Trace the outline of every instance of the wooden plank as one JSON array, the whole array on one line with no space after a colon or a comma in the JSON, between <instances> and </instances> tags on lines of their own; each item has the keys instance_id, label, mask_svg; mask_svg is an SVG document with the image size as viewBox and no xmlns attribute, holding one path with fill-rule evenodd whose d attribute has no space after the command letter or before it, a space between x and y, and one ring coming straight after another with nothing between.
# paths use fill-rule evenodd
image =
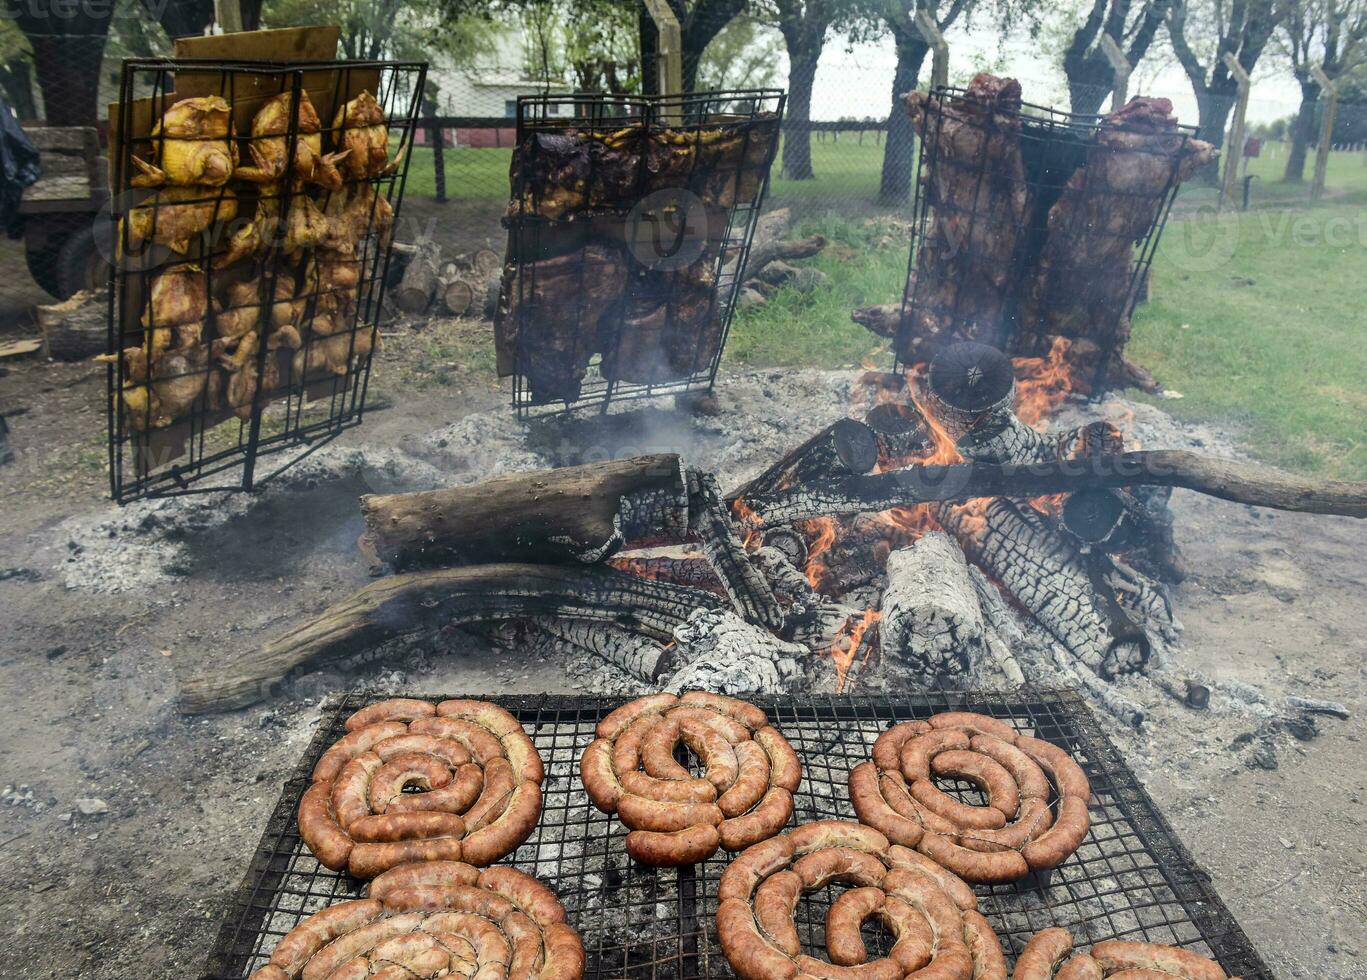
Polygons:
<instances>
[{"instance_id":1,"label":"wooden plank","mask_svg":"<svg viewBox=\"0 0 1367 980\"><path fill-rule=\"evenodd\" d=\"M28 126L24 128L25 134L40 152L55 151L68 151L83 153L92 148L98 148L98 131L93 127L70 127Z\"/></svg>"},{"instance_id":2,"label":"wooden plank","mask_svg":"<svg viewBox=\"0 0 1367 980\"><path fill-rule=\"evenodd\" d=\"M340 30L339 26L313 26L180 38L175 41L174 57L178 59L231 59L287 62L308 61L327 61L336 59Z\"/></svg>"},{"instance_id":3,"label":"wooden plank","mask_svg":"<svg viewBox=\"0 0 1367 980\"><path fill-rule=\"evenodd\" d=\"M77 176L56 176L43 179L25 189L23 198L25 202L80 199L87 200L92 196L92 183L87 175Z\"/></svg>"},{"instance_id":4,"label":"wooden plank","mask_svg":"<svg viewBox=\"0 0 1367 980\"><path fill-rule=\"evenodd\" d=\"M43 152L40 157L41 172L45 178L59 177L77 174L81 175L88 180L89 174L89 161L84 155L63 153Z\"/></svg>"},{"instance_id":5,"label":"wooden plank","mask_svg":"<svg viewBox=\"0 0 1367 980\"><path fill-rule=\"evenodd\" d=\"M39 350L43 344L40 338L25 338L0 345L0 358L7 358L21 356L33 353Z\"/></svg>"}]
</instances>

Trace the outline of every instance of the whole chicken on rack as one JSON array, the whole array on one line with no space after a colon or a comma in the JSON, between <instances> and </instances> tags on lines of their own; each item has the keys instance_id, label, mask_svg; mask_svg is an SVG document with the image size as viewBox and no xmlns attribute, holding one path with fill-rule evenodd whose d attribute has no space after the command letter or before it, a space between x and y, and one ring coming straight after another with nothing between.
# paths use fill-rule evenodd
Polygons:
<instances>
[{"instance_id":1,"label":"whole chicken on rack","mask_svg":"<svg viewBox=\"0 0 1367 980\"><path fill-rule=\"evenodd\" d=\"M179 254L187 254L194 239L217 222L232 222L238 214L238 198L228 186L213 187L196 185L166 187L130 210L126 220L128 248L136 252L147 242L165 246Z\"/></svg>"},{"instance_id":2,"label":"whole chicken on rack","mask_svg":"<svg viewBox=\"0 0 1367 980\"><path fill-rule=\"evenodd\" d=\"M292 92L284 92L267 101L253 118L248 149L255 166L237 168L233 175L239 179L262 184L277 184L290 168L291 147L289 138L294 97ZM342 176L336 165L349 155L349 148L330 154L323 153L321 125L317 112L306 91L300 90L295 130L297 137L293 146L292 177L299 182L312 183L334 191L342 187Z\"/></svg>"},{"instance_id":3,"label":"whole chicken on rack","mask_svg":"<svg viewBox=\"0 0 1367 980\"><path fill-rule=\"evenodd\" d=\"M354 98L342 105L335 114L332 130L339 146L347 154L342 163L347 175L356 180L362 180L395 172L403 156L403 147L391 161L389 157L389 139L388 126L384 110L369 91L363 90Z\"/></svg>"},{"instance_id":4,"label":"whole chicken on rack","mask_svg":"<svg viewBox=\"0 0 1367 980\"><path fill-rule=\"evenodd\" d=\"M134 155L131 160L141 172L129 181L134 187L158 187L166 185L216 187L226 182L238 165L238 151L233 137L231 111L228 102L219 96L207 96L182 100L172 105L152 127L151 136L156 164L149 163Z\"/></svg>"}]
</instances>

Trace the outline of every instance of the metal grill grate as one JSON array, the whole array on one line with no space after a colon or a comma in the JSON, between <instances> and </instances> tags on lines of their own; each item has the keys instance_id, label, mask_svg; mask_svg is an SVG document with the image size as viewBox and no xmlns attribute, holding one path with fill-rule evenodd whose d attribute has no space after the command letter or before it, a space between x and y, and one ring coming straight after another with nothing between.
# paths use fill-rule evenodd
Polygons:
<instances>
[{"instance_id":1,"label":"metal grill grate","mask_svg":"<svg viewBox=\"0 0 1367 980\"><path fill-rule=\"evenodd\" d=\"M849 769L868 758L874 738L890 724L947 710L979 710L1068 749L1088 773L1093 791L1091 831L1079 851L1045 879L976 889L984 912L1012 958L1035 931L1052 926L1070 927L1079 943L1115 938L1180 945L1217 958L1228 974L1251 980L1271 980L1272 974L1103 733L1079 696L1070 692L1033 691L999 695L904 695L898 698L822 696L753 699L792 743L804 763L804 780L796 796L795 821L852 817L845 786ZM717 943L714 924L716 887L728 860L725 851L695 868L654 870L636 866L626 857L622 823L593 809L579 783L576 763L598 720L626 698L520 697L497 699L523 722L546 762L544 813L535 833L509 860L555 889L586 946L590 978L708 978L733 976ZM298 838L294 813L316 758L342 733L345 717L375 697L351 693L332 704L295 778L288 781L213 952L206 976L218 980L241 980L263 965L280 937L306 916L329 904L360 897L364 883L321 869ZM821 955L830 890L804 898L798 909L797 927L807 950ZM872 924L865 931L870 949L886 950L888 939Z\"/></svg>"}]
</instances>

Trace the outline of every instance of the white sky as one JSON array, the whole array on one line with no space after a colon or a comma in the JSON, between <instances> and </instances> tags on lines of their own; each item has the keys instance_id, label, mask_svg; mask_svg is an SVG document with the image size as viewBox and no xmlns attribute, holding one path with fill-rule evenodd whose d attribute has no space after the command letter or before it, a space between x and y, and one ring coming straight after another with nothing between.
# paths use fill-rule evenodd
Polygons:
<instances>
[{"instance_id":1,"label":"white sky","mask_svg":"<svg viewBox=\"0 0 1367 980\"><path fill-rule=\"evenodd\" d=\"M1025 37L1010 38L1001 46L994 28L984 22L969 31L957 25L945 34L949 45L951 82L963 83L977 70L984 69L1021 80L1025 101L1067 109L1067 92L1059 54L1047 50L1048 44ZM896 58L890 38L848 49L848 41L838 38L828 41L819 66L813 101L813 119L885 117L889 108L890 89ZM1173 56L1165 36L1161 34L1131 79L1130 93L1171 98L1180 121L1197 123L1196 105L1190 83ZM1291 75L1268 46L1255 75L1248 113L1249 123L1269 121L1295 113L1299 103L1299 89ZM929 82L929 57L922 71L921 84ZM780 85L786 76L786 59L779 72Z\"/></svg>"}]
</instances>

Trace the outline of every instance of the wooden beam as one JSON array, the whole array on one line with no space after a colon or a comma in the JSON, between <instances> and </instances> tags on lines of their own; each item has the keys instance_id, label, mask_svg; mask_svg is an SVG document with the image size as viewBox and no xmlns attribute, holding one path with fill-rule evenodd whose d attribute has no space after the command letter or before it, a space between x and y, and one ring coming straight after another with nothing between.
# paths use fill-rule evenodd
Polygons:
<instances>
[{"instance_id":1,"label":"wooden beam","mask_svg":"<svg viewBox=\"0 0 1367 980\"><path fill-rule=\"evenodd\" d=\"M1315 481L1256 464L1208 457L1181 450L1154 450L1105 455L1083 460L1049 460L1022 465L977 463L918 466L878 474L849 476L774 492L754 492L745 498L746 505L764 525L789 523L821 516L839 516L935 501L962 501L980 497L1032 498L1048 494L1091 489L1146 485L1181 487L1237 503L1290 511L1367 518L1367 482Z\"/></svg>"},{"instance_id":2,"label":"wooden beam","mask_svg":"<svg viewBox=\"0 0 1367 980\"><path fill-rule=\"evenodd\" d=\"M916 27L933 52L931 83L931 89L947 86L948 82L948 45L934 17L925 8L917 9L915 17Z\"/></svg>"},{"instance_id":3,"label":"wooden beam","mask_svg":"<svg viewBox=\"0 0 1367 980\"><path fill-rule=\"evenodd\" d=\"M1111 35L1103 33L1099 45L1101 50L1113 69L1114 77L1111 107L1112 111L1117 111L1125 105L1128 98L1128 88L1132 67L1125 53Z\"/></svg>"},{"instance_id":4,"label":"wooden beam","mask_svg":"<svg viewBox=\"0 0 1367 980\"><path fill-rule=\"evenodd\" d=\"M1335 81L1327 76L1320 65L1312 65L1310 70L1312 75L1320 86L1323 105L1315 168L1311 189L1311 198L1313 202L1320 199L1324 193L1329 155L1332 148L1332 133L1338 105L1338 87Z\"/></svg>"},{"instance_id":5,"label":"wooden beam","mask_svg":"<svg viewBox=\"0 0 1367 980\"><path fill-rule=\"evenodd\" d=\"M1231 204L1235 201L1234 191L1242 158L1246 115L1251 88L1251 78L1232 52L1225 52L1222 57L1224 65L1236 82L1237 88L1236 104L1225 150L1224 173L1221 189L1220 205Z\"/></svg>"}]
</instances>

